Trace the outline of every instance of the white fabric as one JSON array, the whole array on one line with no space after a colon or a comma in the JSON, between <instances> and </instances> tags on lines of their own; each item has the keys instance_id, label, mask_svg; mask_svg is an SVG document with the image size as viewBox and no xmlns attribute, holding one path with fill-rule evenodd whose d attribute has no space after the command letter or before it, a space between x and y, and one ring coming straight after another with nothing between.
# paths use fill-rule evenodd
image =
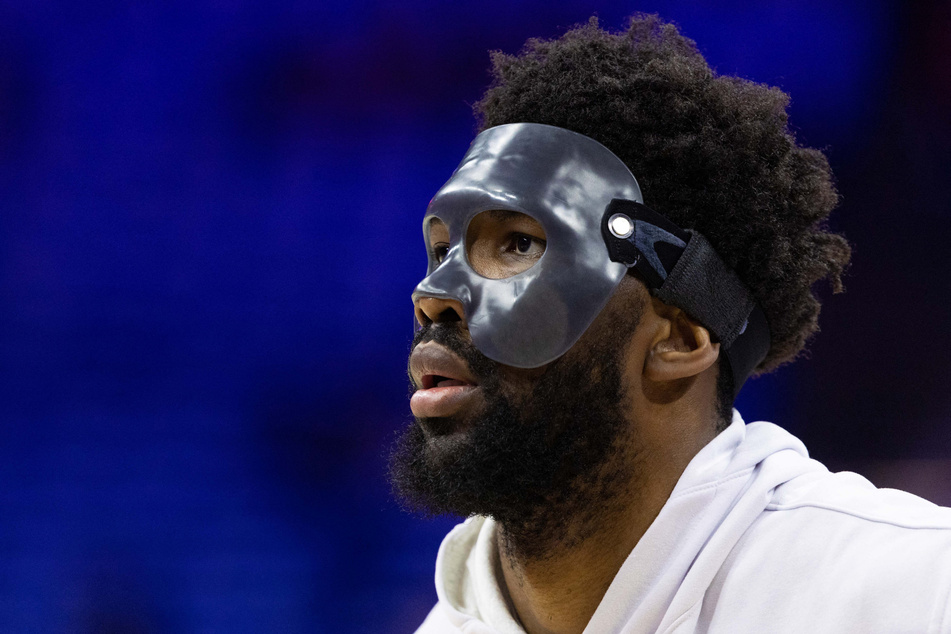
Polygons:
<instances>
[{"instance_id":1,"label":"white fabric","mask_svg":"<svg viewBox=\"0 0 951 634\"><path fill-rule=\"evenodd\" d=\"M623 564L585 630L585 634L703 632L734 633L757 632L810 634L852 632L951 633L951 511L900 490L877 489L861 476L846 472L834 474L809 457L803 443L784 430L766 421L745 425L736 411L732 424L692 459L661 512ZM509 634L523 632L506 597L496 549L496 524L490 519L474 517L455 527L443 541L436 562L437 604L417 633Z\"/></svg>"}]
</instances>

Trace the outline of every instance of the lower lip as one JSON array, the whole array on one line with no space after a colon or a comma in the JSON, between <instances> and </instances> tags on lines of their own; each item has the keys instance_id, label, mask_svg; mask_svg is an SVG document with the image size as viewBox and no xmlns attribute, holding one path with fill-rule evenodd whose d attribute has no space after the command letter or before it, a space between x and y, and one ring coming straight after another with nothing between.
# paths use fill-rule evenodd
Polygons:
<instances>
[{"instance_id":1,"label":"lower lip","mask_svg":"<svg viewBox=\"0 0 951 634\"><path fill-rule=\"evenodd\" d=\"M410 406L415 417L422 418L430 418L451 416L466 406L475 395L478 389L475 385L438 387L417 390L411 397Z\"/></svg>"}]
</instances>

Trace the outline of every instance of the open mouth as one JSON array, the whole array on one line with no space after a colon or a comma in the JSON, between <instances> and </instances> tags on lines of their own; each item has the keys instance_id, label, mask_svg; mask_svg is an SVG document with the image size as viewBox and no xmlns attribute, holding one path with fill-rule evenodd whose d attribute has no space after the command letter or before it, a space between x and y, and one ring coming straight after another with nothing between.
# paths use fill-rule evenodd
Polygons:
<instances>
[{"instance_id":1,"label":"open mouth","mask_svg":"<svg viewBox=\"0 0 951 634\"><path fill-rule=\"evenodd\" d=\"M412 353L409 360L409 372L415 386L419 390L426 390L436 388L469 386L474 387L478 384L465 362L440 344L426 343L418 346Z\"/></svg>"},{"instance_id":2,"label":"open mouth","mask_svg":"<svg viewBox=\"0 0 951 634\"><path fill-rule=\"evenodd\" d=\"M429 374L421 377L421 385L420 389L427 389L458 386L470 386L474 384L461 380L446 376Z\"/></svg>"},{"instance_id":3,"label":"open mouth","mask_svg":"<svg viewBox=\"0 0 951 634\"><path fill-rule=\"evenodd\" d=\"M412 353L409 362L410 375L416 388L411 398L410 404L414 415L420 418L434 418L456 415L473 407L479 394L478 383L463 360L441 345L430 343L419 345Z\"/></svg>"}]
</instances>

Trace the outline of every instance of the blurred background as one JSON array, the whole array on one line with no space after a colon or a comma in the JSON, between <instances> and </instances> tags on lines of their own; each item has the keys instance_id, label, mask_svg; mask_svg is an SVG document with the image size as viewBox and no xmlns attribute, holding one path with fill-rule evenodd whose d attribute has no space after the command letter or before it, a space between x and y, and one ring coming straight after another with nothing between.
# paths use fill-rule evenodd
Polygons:
<instances>
[{"instance_id":1,"label":"blurred background","mask_svg":"<svg viewBox=\"0 0 951 634\"><path fill-rule=\"evenodd\" d=\"M845 295L828 298L809 358L749 384L739 402L747 420L771 419L803 438L813 455L836 469L857 470L880 486L904 487L939 503L951 504L951 193L951 6L947 2L882 0L745 2L516 0L368 2L252 2L212 0L77 3L60 0L0 1L0 632L411 632L435 601L432 579L436 549L455 519L425 520L406 515L391 498L385 476L386 447L409 416L404 362L411 336L410 292L426 268L419 223L427 202L461 158L475 130L470 108L488 82L488 49L516 52L528 36L554 37L595 13L614 30L634 11L655 11L679 24L720 72L778 85L792 94L791 121L802 143L827 150L844 200L832 224L856 245Z\"/></svg>"}]
</instances>

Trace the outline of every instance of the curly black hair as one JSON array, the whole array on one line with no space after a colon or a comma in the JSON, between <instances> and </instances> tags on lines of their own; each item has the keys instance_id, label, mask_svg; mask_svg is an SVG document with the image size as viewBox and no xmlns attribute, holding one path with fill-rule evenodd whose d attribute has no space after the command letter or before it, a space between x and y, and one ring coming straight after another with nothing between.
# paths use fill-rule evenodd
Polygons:
<instances>
[{"instance_id":1,"label":"curly black hair","mask_svg":"<svg viewBox=\"0 0 951 634\"><path fill-rule=\"evenodd\" d=\"M760 375L796 358L818 326L819 302L812 292L813 283L828 278L834 292L842 291L841 276L852 255L844 237L829 231L824 222L839 201L827 159L820 151L799 146L787 125L788 95L779 89L731 76L718 76L698 51L694 42L655 15L636 14L625 32L611 33L600 28L596 17L555 40L530 39L518 55L492 52L492 84L474 108L481 130L504 123L525 122L542 123L569 129L598 140L624 161L638 180L647 204L682 227L701 232L750 289L765 313L771 332L771 349L755 371ZM725 405L732 405L732 394L724 400L727 384L720 380L721 416Z\"/></svg>"}]
</instances>

